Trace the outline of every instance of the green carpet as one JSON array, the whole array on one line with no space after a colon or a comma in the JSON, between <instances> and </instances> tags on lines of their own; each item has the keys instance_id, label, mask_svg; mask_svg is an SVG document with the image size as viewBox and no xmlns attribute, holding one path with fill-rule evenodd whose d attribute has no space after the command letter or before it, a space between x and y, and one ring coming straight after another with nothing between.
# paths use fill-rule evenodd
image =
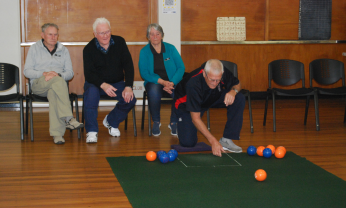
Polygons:
<instances>
[{"instance_id":1,"label":"green carpet","mask_svg":"<svg viewBox=\"0 0 346 208\"><path fill-rule=\"evenodd\" d=\"M178 208L185 207L225 207L229 208L236 207L250 207L254 208L261 207L289 208L306 207L334 207L346 208L346 182L303 158L291 152L287 152L286 156L282 159L272 157L268 159L257 156L250 156L245 153L237 154L224 154L221 158L208 154L191 154L179 155L176 161L162 165L158 160L149 163L144 156L130 157L112 157L106 158L133 207L174 207ZM262 182L255 181L254 174L257 169L264 169L267 173L267 179Z\"/></svg>"}]
</instances>

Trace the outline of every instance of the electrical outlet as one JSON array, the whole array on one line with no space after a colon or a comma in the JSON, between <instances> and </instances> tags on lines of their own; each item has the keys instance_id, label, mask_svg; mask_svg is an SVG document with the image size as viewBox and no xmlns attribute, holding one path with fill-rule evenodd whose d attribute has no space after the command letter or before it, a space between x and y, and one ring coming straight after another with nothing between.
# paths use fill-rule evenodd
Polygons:
<instances>
[{"instance_id":1,"label":"electrical outlet","mask_svg":"<svg viewBox=\"0 0 346 208\"><path fill-rule=\"evenodd\" d=\"M346 56L346 52L344 52L343 51L342 56Z\"/></svg>"}]
</instances>

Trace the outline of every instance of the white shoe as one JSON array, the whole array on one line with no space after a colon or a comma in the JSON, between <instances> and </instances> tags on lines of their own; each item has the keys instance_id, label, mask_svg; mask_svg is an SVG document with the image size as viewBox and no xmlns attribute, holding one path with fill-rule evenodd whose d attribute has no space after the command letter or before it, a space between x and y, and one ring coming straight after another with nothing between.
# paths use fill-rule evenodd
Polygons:
<instances>
[{"instance_id":1,"label":"white shoe","mask_svg":"<svg viewBox=\"0 0 346 208\"><path fill-rule=\"evenodd\" d=\"M111 126L109 124L107 120L108 115L107 114L103 121L103 125L107 128L108 128L109 132L110 135L115 137L119 137L120 136L120 132L118 128L114 128Z\"/></svg>"},{"instance_id":2,"label":"white shoe","mask_svg":"<svg viewBox=\"0 0 346 208\"><path fill-rule=\"evenodd\" d=\"M91 132L87 133L86 143L97 143L98 137L98 132Z\"/></svg>"}]
</instances>

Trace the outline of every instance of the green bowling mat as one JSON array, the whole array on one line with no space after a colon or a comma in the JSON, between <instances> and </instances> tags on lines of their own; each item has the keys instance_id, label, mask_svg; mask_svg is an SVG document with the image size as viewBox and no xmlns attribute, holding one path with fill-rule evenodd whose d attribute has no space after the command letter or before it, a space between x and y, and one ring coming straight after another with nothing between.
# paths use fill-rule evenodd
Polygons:
<instances>
[{"instance_id":1,"label":"green bowling mat","mask_svg":"<svg viewBox=\"0 0 346 208\"><path fill-rule=\"evenodd\" d=\"M165 164L160 163L158 159L153 162L148 162L144 156L128 157L112 157L106 158L133 207L173 207L177 208L190 207L225 207L229 208L236 207L253 207L280 208L285 207L292 208L301 207L305 208L310 207L346 207L346 182L307 160L291 152L287 152L286 156L282 159L278 159L273 156L269 159L257 156L250 156L245 153L235 154L224 154L221 158L208 154L180 154L175 161ZM264 169L267 173L267 179L260 183L254 178L254 174L257 169Z\"/></svg>"}]
</instances>

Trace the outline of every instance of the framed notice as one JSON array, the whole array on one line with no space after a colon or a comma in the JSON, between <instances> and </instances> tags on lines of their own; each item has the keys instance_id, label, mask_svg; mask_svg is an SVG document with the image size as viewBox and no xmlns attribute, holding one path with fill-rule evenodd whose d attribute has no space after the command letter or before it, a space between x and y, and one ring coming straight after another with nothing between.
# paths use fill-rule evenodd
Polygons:
<instances>
[{"instance_id":1,"label":"framed notice","mask_svg":"<svg viewBox=\"0 0 346 208\"><path fill-rule=\"evenodd\" d=\"M176 0L162 0L162 10L164 14L173 14L177 13L177 4Z\"/></svg>"}]
</instances>

